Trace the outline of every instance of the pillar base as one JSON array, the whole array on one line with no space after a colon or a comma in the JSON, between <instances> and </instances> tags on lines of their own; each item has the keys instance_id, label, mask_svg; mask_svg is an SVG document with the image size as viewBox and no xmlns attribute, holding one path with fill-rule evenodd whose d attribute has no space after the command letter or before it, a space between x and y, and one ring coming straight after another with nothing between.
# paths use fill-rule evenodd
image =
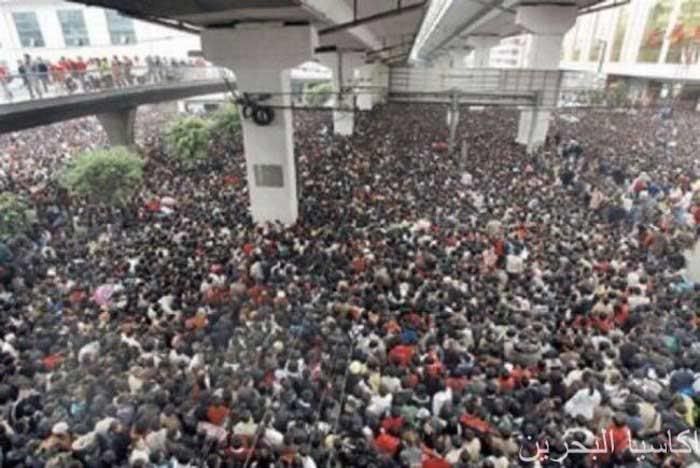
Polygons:
<instances>
[{"instance_id":1,"label":"pillar base","mask_svg":"<svg viewBox=\"0 0 700 468\"><path fill-rule=\"evenodd\" d=\"M135 143L134 128L135 126L136 108L128 108L96 115L106 133L111 146L133 146Z\"/></svg>"}]
</instances>

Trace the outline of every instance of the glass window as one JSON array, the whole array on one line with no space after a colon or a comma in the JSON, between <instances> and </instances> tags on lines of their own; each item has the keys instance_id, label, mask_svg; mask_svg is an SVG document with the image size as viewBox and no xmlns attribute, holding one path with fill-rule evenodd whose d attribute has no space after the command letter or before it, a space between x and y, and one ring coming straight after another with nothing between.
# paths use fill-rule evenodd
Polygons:
<instances>
[{"instance_id":1,"label":"glass window","mask_svg":"<svg viewBox=\"0 0 700 468\"><path fill-rule=\"evenodd\" d=\"M35 12L15 12L13 15L15 25L22 47L44 47L45 45L43 36Z\"/></svg>"},{"instance_id":2,"label":"glass window","mask_svg":"<svg viewBox=\"0 0 700 468\"><path fill-rule=\"evenodd\" d=\"M126 17L115 11L107 10L106 13L107 22L112 44L116 45L125 44L131 44L136 42L136 37L133 20L130 18Z\"/></svg>"},{"instance_id":3,"label":"glass window","mask_svg":"<svg viewBox=\"0 0 700 468\"><path fill-rule=\"evenodd\" d=\"M664 40L665 33L670 17L673 4L673 0L657 0L650 12L644 32L642 42L639 51L637 61L639 62L654 63L658 62Z\"/></svg>"},{"instance_id":4,"label":"glass window","mask_svg":"<svg viewBox=\"0 0 700 468\"><path fill-rule=\"evenodd\" d=\"M89 39L82 11L80 10L60 10L57 12L64 38L65 46L72 47L85 46L89 45Z\"/></svg>"},{"instance_id":5,"label":"glass window","mask_svg":"<svg viewBox=\"0 0 700 468\"><path fill-rule=\"evenodd\" d=\"M598 62L602 59L601 55L603 51L603 41L599 37L599 32L600 12L596 12L594 18L593 27L591 39L591 43L589 51L588 61L593 62Z\"/></svg>"},{"instance_id":6,"label":"glass window","mask_svg":"<svg viewBox=\"0 0 700 468\"><path fill-rule=\"evenodd\" d=\"M683 64L690 64L697 63L698 45L700 42L700 0L686 0L682 2L679 16L670 34L668 52L666 58L666 63Z\"/></svg>"},{"instance_id":7,"label":"glass window","mask_svg":"<svg viewBox=\"0 0 700 468\"><path fill-rule=\"evenodd\" d=\"M629 16L629 6L627 5L621 7L614 35L610 61L613 62L619 62L621 59L622 49L627 28Z\"/></svg>"}]
</instances>

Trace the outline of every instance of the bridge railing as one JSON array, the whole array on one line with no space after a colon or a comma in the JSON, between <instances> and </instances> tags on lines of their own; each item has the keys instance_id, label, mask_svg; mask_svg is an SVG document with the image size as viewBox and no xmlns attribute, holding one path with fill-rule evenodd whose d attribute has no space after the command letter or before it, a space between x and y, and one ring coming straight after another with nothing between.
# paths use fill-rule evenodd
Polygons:
<instances>
[{"instance_id":1,"label":"bridge railing","mask_svg":"<svg viewBox=\"0 0 700 468\"><path fill-rule=\"evenodd\" d=\"M562 77L562 72L558 70L500 69L462 69L442 70L401 67L391 69L389 88L390 96L400 96L404 98L412 94L420 95L427 93L448 93L456 90L475 96L480 94L489 95L511 95L534 96L534 105L545 107L552 107L557 106Z\"/></svg>"},{"instance_id":2,"label":"bridge railing","mask_svg":"<svg viewBox=\"0 0 700 468\"><path fill-rule=\"evenodd\" d=\"M50 71L46 73L20 73L0 75L0 105L14 103L34 99L52 98L62 96L102 92L110 90L164 84L228 78L234 80L231 72L222 68L210 66L170 65L160 66L108 67L97 69L87 69L83 71Z\"/></svg>"}]
</instances>

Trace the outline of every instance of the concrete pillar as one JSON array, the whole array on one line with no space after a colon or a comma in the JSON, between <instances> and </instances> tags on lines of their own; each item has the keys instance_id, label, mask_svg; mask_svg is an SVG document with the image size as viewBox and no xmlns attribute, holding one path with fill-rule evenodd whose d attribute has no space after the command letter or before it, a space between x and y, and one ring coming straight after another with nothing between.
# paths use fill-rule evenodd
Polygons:
<instances>
[{"instance_id":1,"label":"concrete pillar","mask_svg":"<svg viewBox=\"0 0 700 468\"><path fill-rule=\"evenodd\" d=\"M385 101L385 94L388 90L389 82L389 68L382 64L374 63L361 66L357 69L358 73L358 81L360 85L360 89L357 97L357 105L358 109L363 111L370 110L377 104Z\"/></svg>"},{"instance_id":2,"label":"concrete pillar","mask_svg":"<svg viewBox=\"0 0 700 468\"><path fill-rule=\"evenodd\" d=\"M133 108L121 109L96 115L106 133L111 146L133 146L135 142L134 132L136 112L137 108Z\"/></svg>"},{"instance_id":3,"label":"concrete pillar","mask_svg":"<svg viewBox=\"0 0 700 468\"><path fill-rule=\"evenodd\" d=\"M270 102L288 108L291 104L291 90L290 75L291 69L299 64L312 59L318 40L315 29L309 25L280 27L279 25L256 24L247 26L241 24L235 28L207 29L202 34L203 55L213 63L233 69L236 74L238 88L241 92L258 93L274 93ZM279 221L287 225L295 223L298 217L297 185L291 109L274 109L274 119L268 126L259 126L249 118L242 121L247 171L247 179L251 202L252 221L259 223Z\"/></svg>"},{"instance_id":4,"label":"concrete pillar","mask_svg":"<svg viewBox=\"0 0 700 468\"><path fill-rule=\"evenodd\" d=\"M499 44L501 39L497 36L469 36L466 41L468 46L473 48L474 56L474 68L490 68L490 53L491 49Z\"/></svg>"},{"instance_id":5,"label":"concrete pillar","mask_svg":"<svg viewBox=\"0 0 700 468\"><path fill-rule=\"evenodd\" d=\"M526 59L525 68L539 70L557 70L559 66L564 35L576 22L577 6L538 5L540 6L518 6L515 20L516 24L531 31L530 44ZM523 109L521 112L516 142L527 146L528 151L532 151L544 143L548 129L551 111L539 109Z\"/></svg>"},{"instance_id":6,"label":"concrete pillar","mask_svg":"<svg viewBox=\"0 0 700 468\"><path fill-rule=\"evenodd\" d=\"M333 51L324 53L318 55L320 62L325 66L331 69L333 74L333 87L336 94L333 102L335 110L333 111L334 133L346 136L352 135L354 130L354 118L355 98L354 90L351 89L355 82L355 70L364 63L364 54L355 52Z\"/></svg>"}]
</instances>

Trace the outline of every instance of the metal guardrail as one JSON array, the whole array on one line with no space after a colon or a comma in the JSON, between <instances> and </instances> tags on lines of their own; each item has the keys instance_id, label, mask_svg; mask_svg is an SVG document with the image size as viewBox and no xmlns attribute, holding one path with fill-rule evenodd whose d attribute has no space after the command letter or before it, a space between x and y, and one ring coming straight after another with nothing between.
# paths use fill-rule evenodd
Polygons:
<instances>
[{"instance_id":1,"label":"metal guardrail","mask_svg":"<svg viewBox=\"0 0 700 468\"><path fill-rule=\"evenodd\" d=\"M80 71L50 71L46 73L31 73L0 76L0 106L30 100L103 92L107 90L120 89L142 86L228 78L232 78L231 71L214 66L162 65L161 66L113 67Z\"/></svg>"},{"instance_id":2,"label":"metal guardrail","mask_svg":"<svg viewBox=\"0 0 700 468\"><path fill-rule=\"evenodd\" d=\"M499 94L530 100L530 105L536 105L540 107L557 107L563 72L556 70L500 69L468 69L445 72L437 70L413 68L392 68L390 76L390 92L392 96L406 96L411 93L418 95L422 93L446 93L457 91L477 97L480 93L486 96ZM479 101L487 102L486 98Z\"/></svg>"},{"instance_id":3,"label":"metal guardrail","mask_svg":"<svg viewBox=\"0 0 700 468\"><path fill-rule=\"evenodd\" d=\"M538 97L537 93L511 93L471 92L457 91L454 97L459 104L473 106L498 106L513 107L526 106L533 107L537 101ZM420 93L412 92L407 93L399 92L393 92L389 95L392 102L406 102L429 103L448 104L452 103L453 97L455 90L450 91L438 92L424 92Z\"/></svg>"}]
</instances>

